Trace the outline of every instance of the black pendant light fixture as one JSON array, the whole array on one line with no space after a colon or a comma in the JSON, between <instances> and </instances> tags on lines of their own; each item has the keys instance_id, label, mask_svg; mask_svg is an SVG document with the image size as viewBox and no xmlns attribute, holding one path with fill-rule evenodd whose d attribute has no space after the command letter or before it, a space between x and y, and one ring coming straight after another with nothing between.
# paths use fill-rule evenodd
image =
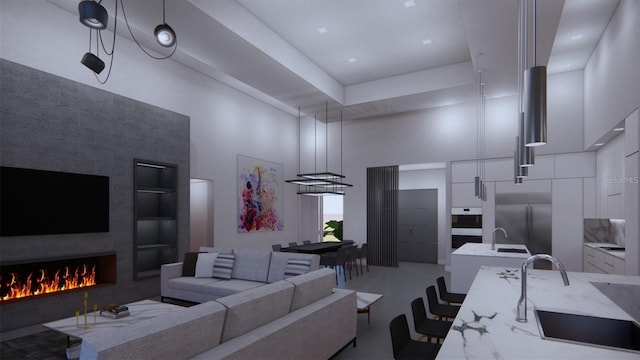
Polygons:
<instances>
[{"instance_id":1,"label":"black pendant light fixture","mask_svg":"<svg viewBox=\"0 0 640 360\"><path fill-rule=\"evenodd\" d=\"M164 47L169 47L173 46L176 42L176 35L173 29L166 23L165 14L165 0L163 0L163 23L157 26L154 31L154 34L159 44Z\"/></svg>"},{"instance_id":2,"label":"black pendant light fixture","mask_svg":"<svg viewBox=\"0 0 640 360\"><path fill-rule=\"evenodd\" d=\"M546 66L536 66L537 61L536 54L537 43L536 39L537 33L537 7L536 0L533 0L533 67L527 69L524 73L524 93L525 101L524 106L526 147L533 147L546 144L547 140L547 105ZM527 11L528 9L528 0L527 2Z\"/></svg>"},{"instance_id":3,"label":"black pendant light fixture","mask_svg":"<svg viewBox=\"0 0 640 360\"><path fill-rule=\"evenodd\" d=\"M325 172L317 172L317 162L316 158L317 146L316 140L318 118L314 117L314 173L301 173L300 169L301 165L301 157L299 153L298 158L298 173L296 179L285 180L285 182L298 185L298 195L314 196L337 195L345 195L344 189L354 185L342 182L345 177L342 173L342 135L343 115L341 111L340 116L340 173L337 173L329 171L328 154L328 124L329 120L328 113L328 102L325 102ZM298 121L299 125L298 144L299 152L301 151L301 144L300 140L301 136L301 112L299 107L298 112Z\"/></svg>"},{"instance_id":4,"label":"black pendant light fixture","mask_svg":"<svg viewBox=\"0 0 640 360\"><path fill-rule=\"evenodd\" d=\"M107 26L108 18L108 14L105 8L100 4L94 1L81 1L78 6L79 15L79 19L81 23L93 29L105 29Z\"/></svg>"},{"instance_id":5,"label":"black pendant light fixture","mask_svg":"<svg viewBox=\"0 0 640 360\"><path fill-rule=\"evenodd\" d=\"M175 32L166 22L166 14L165 1L162 2L163 19L163 23L155 27L154 34L159 44L165 48L173 48L168 55L157 56L146 50L136 38L129 24L125 10L123 0L115 0L115 12L113 26L113 37L111 49L108 50L103 41L101 30L106 29L109 17L106 9L101 5L101 1L81 1L78 6L79 19L81 23L90 28L90 36L89 51L82 56L81 63L94 72L98 81L104 85L109 79L113 63L118 20L118 12L119 4L122 9L123 18L131 37L138 46L145 54L154 59L160 60L169 58L174 54L177 48L177 37ZM105 62L100 57L99 51L100 47L104 50L104 54L110 57L110 63L109 70L104 81L97 76L106 68ZM95 29L96 34L95 45L96 50L95 55L92 51L92 33Z\"/></svg>"}]
</instances>

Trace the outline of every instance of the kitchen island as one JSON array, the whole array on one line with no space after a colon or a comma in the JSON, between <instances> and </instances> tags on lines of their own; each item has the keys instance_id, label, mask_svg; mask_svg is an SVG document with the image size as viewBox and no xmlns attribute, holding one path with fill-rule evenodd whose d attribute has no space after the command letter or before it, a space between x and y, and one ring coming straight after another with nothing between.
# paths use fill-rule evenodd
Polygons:
<instances>
[{"instance_id":1,"label":"kitchen island","mask_svg":"<svg viewBox=\"0 0 640 360\"><path fill-rule=\"evenodd\" d=\"M481 266L520 267L524 262L531 255L525 245L507 244L495 244L495 250L491 250L491 243L466 243L451 254L451 291L457 293L467 293L470 288L477 273Z\"/></svg>"},{"instance_id":2,"label":"kitchen island","mask_svg":"<svg viewBox=\"0 0 640 360\"><path fill-rule=\"evenodd\" d=\"M640 352L626 351L541 338L538 326L538 322L533 309L541 309L558 312L595 316L615 319L634 320L619 304L626 307L637 305L637 294L640 287L640 276L611 275L575 272L568 272L570 285L565 287L558 270L527 270L528 302L527 314L529 322L523 323L516 321L516 308L521 292L521 268L488 267L482 266L479 271L455 320L438 354L439 359L640 359ZM598 290L597 286L619 286L634 290L613 300Z\"/></svg>"}]
</instances>

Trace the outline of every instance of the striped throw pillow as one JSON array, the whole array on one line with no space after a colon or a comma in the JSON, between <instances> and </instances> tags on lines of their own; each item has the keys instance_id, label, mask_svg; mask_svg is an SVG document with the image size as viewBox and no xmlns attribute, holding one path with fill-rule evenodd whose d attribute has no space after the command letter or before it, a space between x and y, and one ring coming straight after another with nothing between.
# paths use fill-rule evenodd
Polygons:
<instances>
[{"instance_id":1,"label":"striped throw pillow","mask_svg":"<svg viewBox=\"0 0 640 360\"><path fill-rule=\"evenodd\" d=\"M308 259L289 259L285 268L285 272L284 277L287 278L299 275L306 273L310 270L311 261Z\"/></svg>"},{"instance_id":2,"label":"striped throw pillow","mask_svg":"<svg viewBox=\"0 0 640 360\"><path fill-rule=\"evenodd\" d=\"M213 273L212 277L220 279L230 279L233 271L235 259L235 254L219 254L216 259L213 266Z\"/></svg>"}]
</instances>

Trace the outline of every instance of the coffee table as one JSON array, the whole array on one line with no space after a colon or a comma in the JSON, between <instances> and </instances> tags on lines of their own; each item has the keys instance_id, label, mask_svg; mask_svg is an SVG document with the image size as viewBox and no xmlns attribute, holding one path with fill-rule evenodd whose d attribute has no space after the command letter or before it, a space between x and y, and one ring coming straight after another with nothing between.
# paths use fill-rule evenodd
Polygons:
<instances>
[{"instance_id":1,"label":"coffee table","mask_svg":"<svg viewBox=\"0 0 640 360\"><path fill-rule=\"evenodd\" d=\"M368 324L370 324L370 317L371 311L369 307L384 297L382 294L369 293L363 292L356 292L357 302L357 309L358 313L366 313L368 318Z\"/></svg>"},{"instance_id":2,"label":"coffee table","mask_svg":"<svg viewBox=\"0 0 640 360\"><path fill-rule=\"evenodd\" d=\"M46 327L67 335L68 339L67 348L69 353L73 345L78 345L78 341L72 342L70 337L74 337L81 338L86 335L96 333L110 329L123 327L147 319L163 316L171 312L177 311L185 307L172 304L149 300L143 300L125 305L129 308L130 315L121 318L115 319L108 318L100 315L99 311L87 313L87 328L84 328L84 313L77 318L75 316L42 324ZM74 346L75 350L79 352L79 346Z\"/></svg>"}]
</instances>

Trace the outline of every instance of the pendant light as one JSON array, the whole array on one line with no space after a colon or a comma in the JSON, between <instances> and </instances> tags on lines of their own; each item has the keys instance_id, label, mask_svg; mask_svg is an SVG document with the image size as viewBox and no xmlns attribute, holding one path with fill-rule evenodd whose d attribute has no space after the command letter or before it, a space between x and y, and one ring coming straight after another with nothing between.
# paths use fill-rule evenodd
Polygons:
<instances>
[{"instance_id":1,"label":"pendant light","mask_svg":"<svg viewBox=\"0 0 640 360\"><path fill-rule=\"evenodd\" d=\"M81 23L93 29L105 29L107 26L108 18L108 14L106 10L103 6L98 3L94 1L81 1L78 5L79 19Z\"/></svg>"},{"instance_id":2,"label":"pendant light","mask_svg":"<svg viewBox=\"0 0 640 360\"><path fill-rule=\"evenodd\" d=\"M524 178L528 177L528 173L529 167L516 166L516 178ZM519 147L520 140L519 136L516 136L515 139L516 148L516 152L515 157L516 157L516 161L520 158L520 154Z\"/></svg>"},{"instance_id":3,"label":"pendant light","mask_svg":"<svg viewBox=\"0 0 640 360\"><path fill-rule=\"evenodd\" d=\"M524 74L524 86L525 106L524 110L525 116L525 128L526 146L530 147L544 145L547 141L547 121L546 66L536 66L536 50L537 44L536 39L537 33L536 22L537 24L536 13L536 0L533 0L533 67L527 69Z\"/></svg>"},{"instance_id":4,"label":"pendant light","mask_svg":"<svg viewBox=\"0 0 640 360\"><path fill-rule=\"evenodd\" d=\"M518 53L518 67L517 71L518 83L518 131L519 141L517 145L519 157L517 158L518 166L525 167L529 167L535 165L534 148L526 146L525 137L526 128L524 108L523 81L525 67L526 69L527 49L527 30L528 23L525 8L525 0L521 0L519 4Z\"/></svg>"},{"instance_id":5,"label":"pendant light","mask_svg":"<svg viewBox=\"0 0 640 360\"><path fill-rule=\"evenodd\" d=\"M124 5L124 0L115 0L115 6L112 47L108 50L103 41L101 30L106 29L109 16L106 9L99 3L94 1L81 1L78 6L79 19L81 23L90 28L90 42L89 51L82 56L81 63L93 72L97 79L101 84L105 84L108 80L112 70L118 22L118 12L119 4L122 9L122 15L128 30L131 37L141 50L148 56L154 59L161 60L171 57L175 52L177 48L177 37L175 31L166 23L165 10L165 1L163 0L163 23L155 27L154 34L159 44L163 47L167 48L174 47L167 55L159 56L152 54L144 48L134 35L127 18ZM100 79L97 75L101 73L105 68L105 63L100 57L99 51L100 47L104 50L104 54L110 57L110 63L109 70L104 80ZM96 37L95 41L96 53L92 53L92 31L96 30Z\"/></svg>"},{"instance_id":6,"label":"pendant light","mask_svg":"<svg viewBox=\"0 0 640 360\"><path fill-rule=\"evenodd\" d=\"M300 173L300 153L298 156L298 173L296 179L285 180L285 182L298 185L299 187L297 194L311 196L338 195L344 195L344 189L354 185L342 182L345 177L342 173L342 143L343 115L341 110L340 117L340 173L337 173L329 171L328 154L328 124L329 120L328 113L328 102L325 102L325 172L318 172L317 165L317 114L314 119L314 173ZM301 150L300 140L301 136L301 125L300 107L299 110L298 118L299 126L298 143L299 153Z\"/></svg>"},{"instance_id":7,"label":"pendant light","mask_svg":"<svg viewBox=\"0 0 640 360\"><path fill-rule=\"evenodd\" d=\"M176 42L176 35L173 29L166 23L165 16L165 0L163 0L163 23L157 26L154 31L155 36L159 44L164 47L169 47L173 46Z\"/></svg>"}]
</instances>

